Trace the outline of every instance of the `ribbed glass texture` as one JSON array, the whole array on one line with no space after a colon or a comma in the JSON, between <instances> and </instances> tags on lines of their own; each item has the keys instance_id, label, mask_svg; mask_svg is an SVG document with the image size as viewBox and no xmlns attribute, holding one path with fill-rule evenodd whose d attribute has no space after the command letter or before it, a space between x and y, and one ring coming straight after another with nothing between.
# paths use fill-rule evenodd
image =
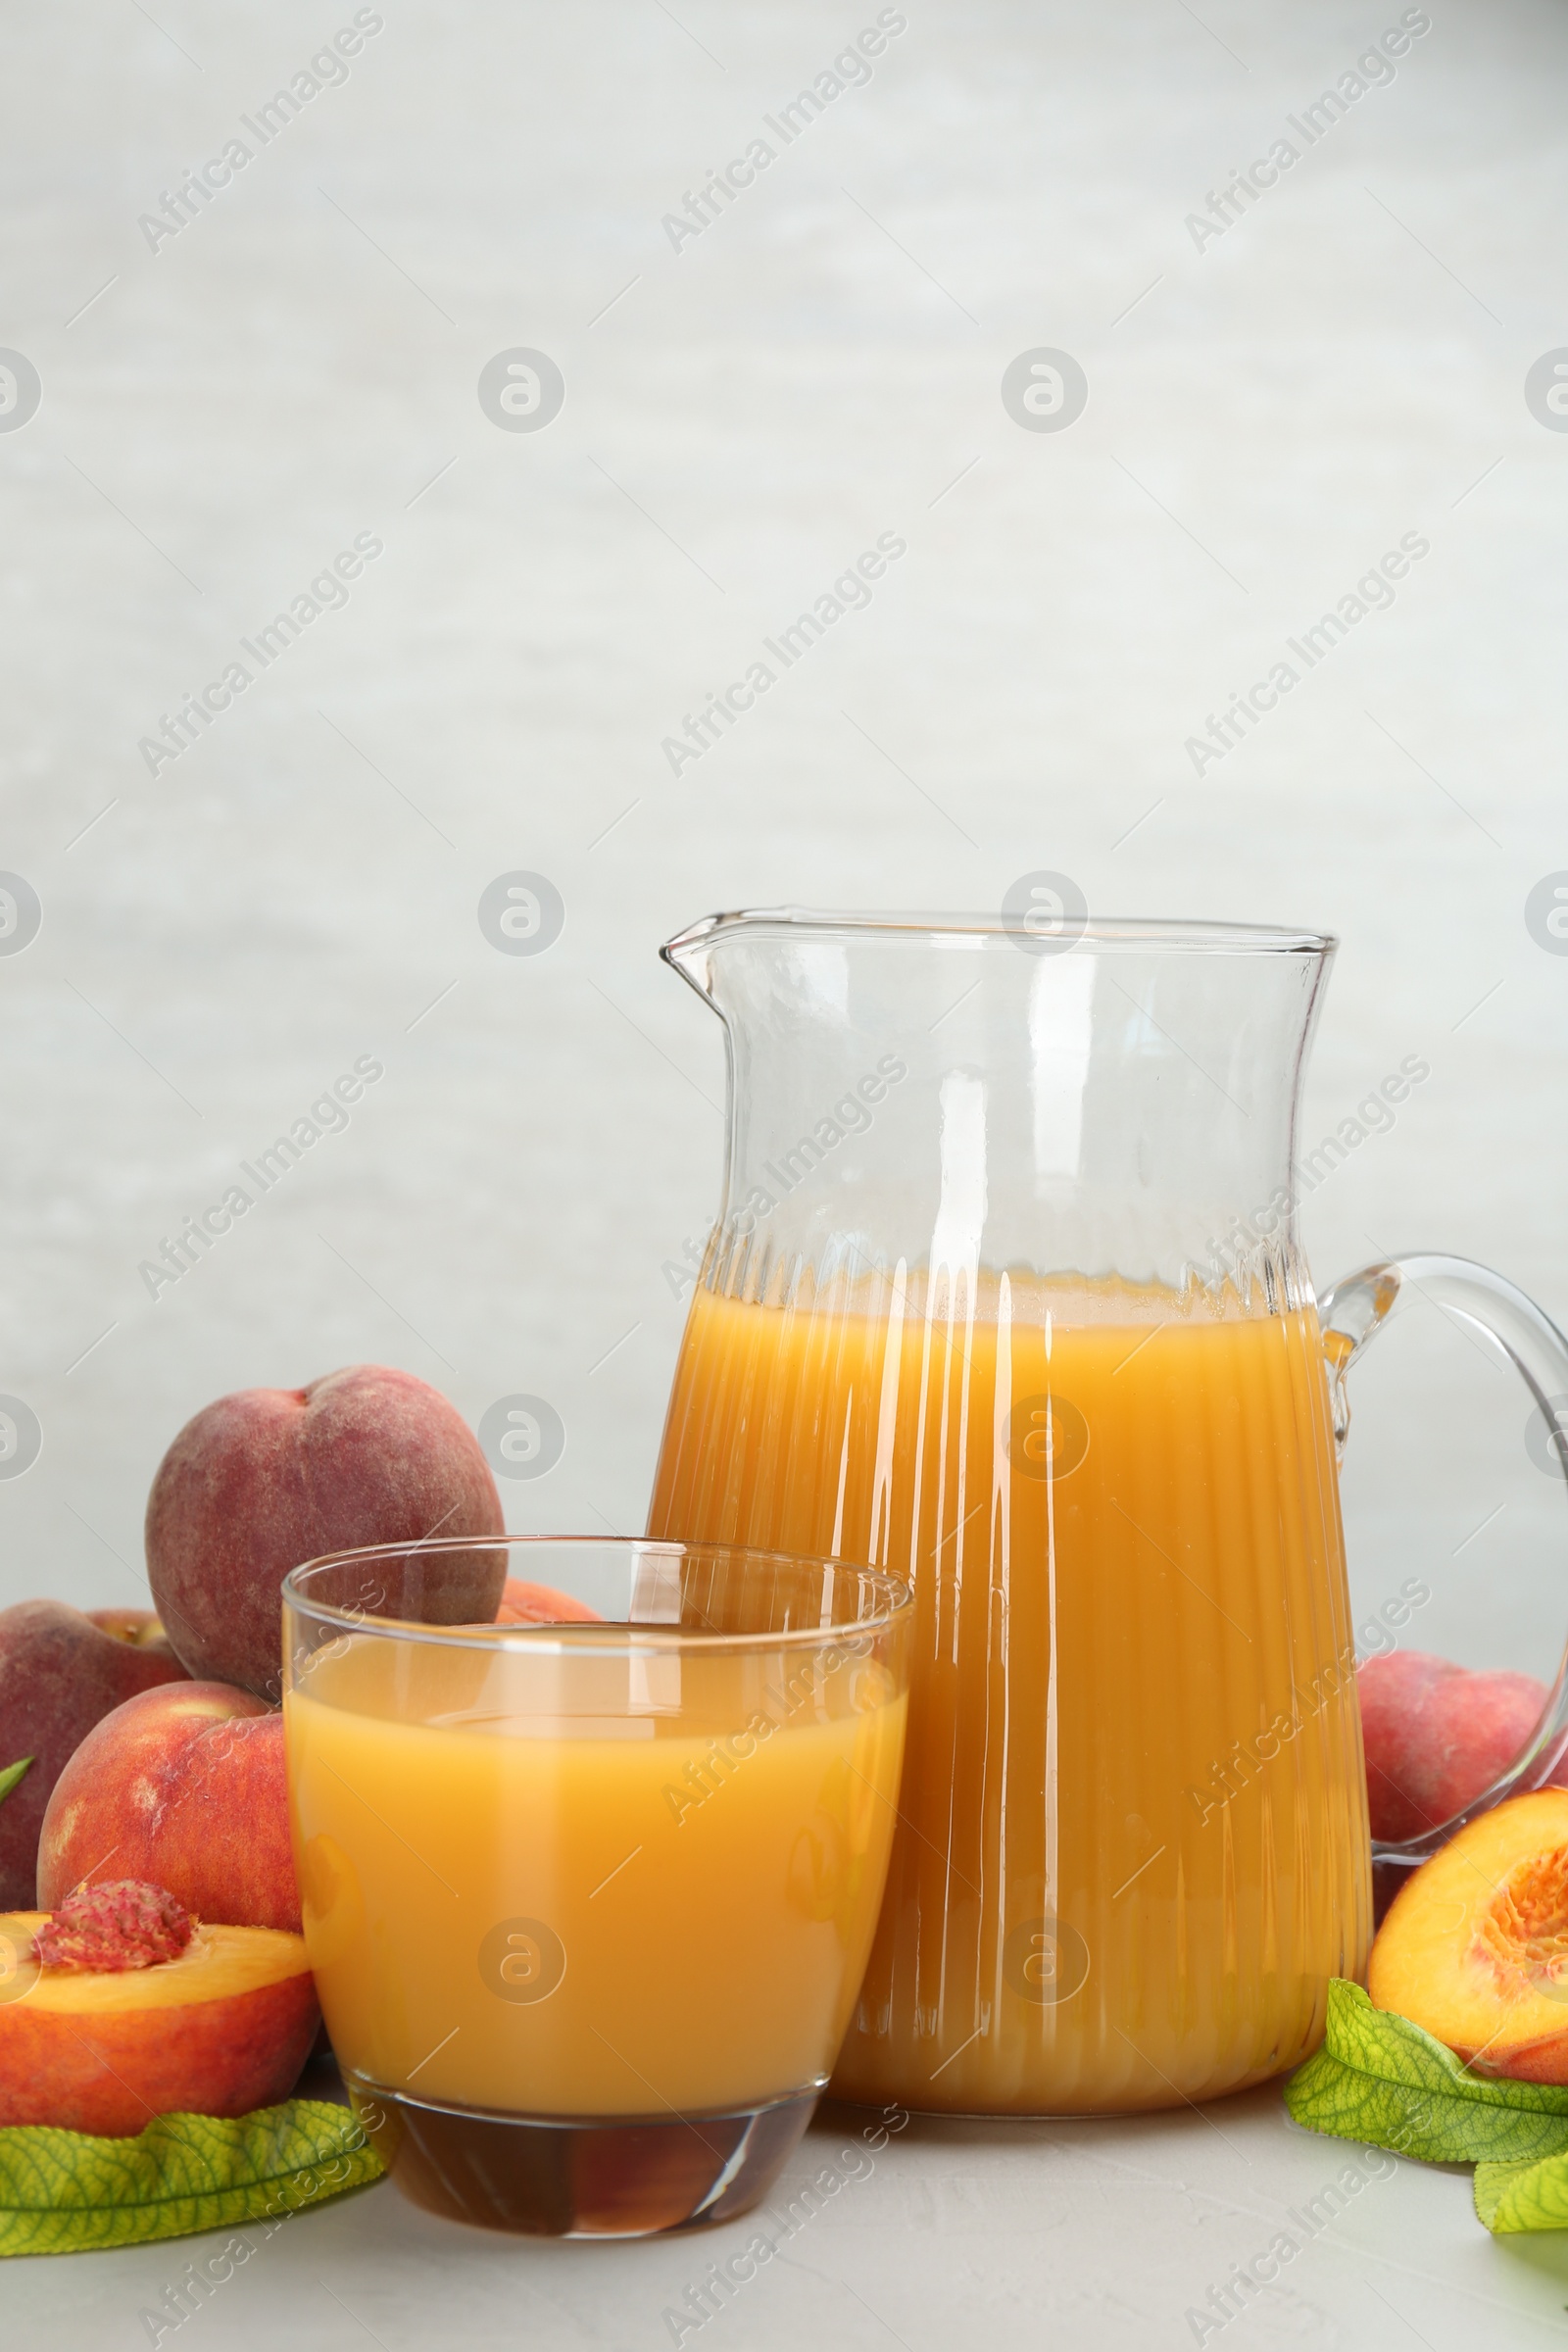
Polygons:
<instances>
[{"instance_id":1,"label":"ribbed glass texture","mask_svg":"<svg viewBox=\"0 0 1568 2352\"><path fill-rule=\"evenodd\" d=\"M1311 1288L1295 1240L1290 1159L1300 1067L1331 943L1309 935L1105 923L1044 936L1021 922L778 913L713 918L665 951L725 1019L732 1076L726 1182L672 1391L649 1531L841 1556L907 1579L917 1601L908 1741L893 1861L875 1947L834 2084L846 2096L958 2112L1048 2114L1154 2108L1234 2088L1286 2069L1316 2042L1329 1976L1361 1971L1370 1925L1367 1826L1328 1390Z\"/></svg>"}]
</instances>

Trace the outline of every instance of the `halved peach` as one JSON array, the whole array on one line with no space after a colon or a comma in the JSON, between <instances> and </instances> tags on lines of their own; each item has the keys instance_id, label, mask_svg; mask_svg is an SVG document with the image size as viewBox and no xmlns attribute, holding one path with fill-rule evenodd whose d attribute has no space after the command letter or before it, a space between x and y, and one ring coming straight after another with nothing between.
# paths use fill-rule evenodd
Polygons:
<instances>
[{"instance_id":1,"label":"halved peach","mask_svg":"<svg viewBox=\"0 0 1568 2352\"><path fill-rule=\"evenodd\" d=\"M1373 2004L1420 2024L1479 2073L1523 2081L1568 2085L1568 1790L1549 1788L1509 1800L1474 1820L1411 1876L1390 1910L1372 1949L1367 1986Z\"/></svg>"},{"instance_id":2,"label":"halved peach","mask_svg":"<svg viewBox=\"0 0 1568 2352\"><path fill-rule=\"evenodd\" d=\"M175 2111L236 2117L289 2096L310 2049L318 2024L318 2008L302 1936L281 1931L197 1924L187 1946L171 1960L110 1973L38 1967L32 1940L49 1916L43 1913L0 1913L0 2126L47 2125L109 2136L137 2134L154 2116Z\"/></svg>"}]
</instances>

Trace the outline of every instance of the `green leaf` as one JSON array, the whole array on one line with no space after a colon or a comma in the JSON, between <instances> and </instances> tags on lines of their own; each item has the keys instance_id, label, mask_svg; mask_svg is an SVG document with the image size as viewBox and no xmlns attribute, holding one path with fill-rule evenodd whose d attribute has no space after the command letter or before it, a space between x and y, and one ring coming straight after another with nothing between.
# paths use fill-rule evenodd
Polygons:
<instances>
[{"instance_id":1,"label":"green leaf","mask_svg":"<svg viewBox=\"0 0 1568 2352\"><path fill-rule=\"evenodd\" d=\"M1558 2154L1534 2163L1479 2162L1474 2180L1474 2199L1477 2215L1493 2233L1512 2233L1568 2228L1568 2159Z\"/></svg>"},{"instance_id":2,"label":"green leaf","mask_svg":"<svg viewBox=\"0 0 1568 2352\"><path fill-rule=\"evenodd\" d=\"M1325 2043L1285 2084L1285 2102L1294 2120L1307 2128L1431 2162L1484 2162L1495 2167L1530 2166L1568 2150L1568 2089L1473 2075L1445 2044L1408 2020L1375 2008L1360 1987L1338 1978L1330 1983Z\"/></svg>"},{"instance_id":3,"label":"green leaf","mask_svg":"<svg viewBox=\"0 0 1568 2352\"><path fill-rule=\"evenodd\" d=\"M155 2119L135 2138L99 2137L47 2127L0 2128L0 2255L63 2253L172 2237L235 2224L270 2219L276 2227L288 2215L380 2177L384 2167L350 2110L326 2101L291 2100L233 2120L175 2113Z\"/></svg>"},{"instance_id":4,"label":"green leaf","mask_svg":"<svg viewBox=\"0 0 1568 2352\"><path fill-rule=\"evenodd\" d=\"M20 1783L35 1759L28 1757L0 1770L0 1802L4 1799Z\"/></svg>"}]
</instances>

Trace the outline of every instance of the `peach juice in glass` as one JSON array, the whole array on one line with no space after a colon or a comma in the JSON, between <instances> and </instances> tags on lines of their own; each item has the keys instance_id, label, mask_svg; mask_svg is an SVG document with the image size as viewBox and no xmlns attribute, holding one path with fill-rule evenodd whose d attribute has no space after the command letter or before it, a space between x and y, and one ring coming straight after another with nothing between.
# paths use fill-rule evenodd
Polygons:
<instances>
[{"instance_id":1,"label":"peach juice in glass","mask_svg":"<svg viewBox=\"0 0 1568 2352\"><path fill-rule=\"evenodd\" d=\"M890 1850L904 1738L910 1604L903 1587L876 1570L699 1544L522 1538L339 1554L293 1572L285 1585L286 1747L305 1936L333 2047L366 2129L409 2195L453 2218L544 2234L630 2235L731 2217L761 2196L807 2124L842 2038L870 1946ZM458 1627L421 1622L425 1568L454 1548L502 1551L518 1577L567 1592L594 1615L572 1623Z\"/></svg>"}]
</instances>

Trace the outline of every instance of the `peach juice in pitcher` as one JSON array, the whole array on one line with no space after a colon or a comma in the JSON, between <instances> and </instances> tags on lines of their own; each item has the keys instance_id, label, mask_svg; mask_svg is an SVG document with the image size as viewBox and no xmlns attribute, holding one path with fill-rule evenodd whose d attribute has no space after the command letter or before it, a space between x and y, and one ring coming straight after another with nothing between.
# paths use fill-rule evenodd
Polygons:
<instances>
[{"instance_id":1,"label":"peach juice in pitcher","mask_svg":"<svg viewBox=\"0 0 1568 2352\"><path fill-rule=\"evenodd\" d=\"M1371 1930L1371 1859L1337 1477L1343 1369L1410 1278L1436 1290L1557 1391L1568 1391L1568 1359L1546 1321L1500 1279L1444 1257L1368 1269L1318 1304L1296 1237L1292 1162L1298 1078L1333 942L1315 935L1227 926L1070 921L1056 902L991 919L764 912L711 917L663 951L725 1021L731 1085L726 1190L689 1310L659 1463L649 1533L837 1557L889 1571L913 1588L915 1619L906 1762L880 1927L832 2085L845 2098L956 2113L1065 2114L1154 2108L1239 2088L1294 2066L1320 2038L1329 1978L1362 1973Z\"/></svg>"}]
</instances>

